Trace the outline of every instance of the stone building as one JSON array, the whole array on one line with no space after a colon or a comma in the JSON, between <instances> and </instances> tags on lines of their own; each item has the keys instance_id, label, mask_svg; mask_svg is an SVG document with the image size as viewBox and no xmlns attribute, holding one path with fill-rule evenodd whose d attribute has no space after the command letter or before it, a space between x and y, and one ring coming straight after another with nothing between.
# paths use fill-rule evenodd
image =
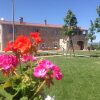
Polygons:
<instances>
[{"instance_id":1,"label":"stone building","mask_svg":"<svg viewBox=\"0 0 100 100\"><path fill-rule=\"evenodd\" d=\"M62 25L55 25L47 24L46 20L44 24L35 24L31 23L23 22L23 19L22 19L18 22L14 22L14 28L15 38L19 35L24 34L28 36L30 32L34 32L37 31L39 32L42 39L42 43L40 44L39 49L47 50L48 48L48 50L53 49L61 49L62 47L65 48L67 48L63 46L67 44L63 41L62 41L64 37L62 34ZM13 22L11 21L0 20L0 50L2 51L5 47L8 41L12 41L13 39L13 30L12 25L13 27ZM79 49L81 50L85 48L86 46L85 35L87 31L88 30L84 30L79 28L79 33L73 37L74 47L74 48L79 50Z\"/></svg>"}]
</instances>

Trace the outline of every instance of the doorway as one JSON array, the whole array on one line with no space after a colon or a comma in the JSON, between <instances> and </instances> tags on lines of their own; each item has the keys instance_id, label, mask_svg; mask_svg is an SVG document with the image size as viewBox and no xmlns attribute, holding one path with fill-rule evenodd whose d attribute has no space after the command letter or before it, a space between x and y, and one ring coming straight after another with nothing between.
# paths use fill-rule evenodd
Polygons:
<instances>
[{"instance_id":1,"label":"doorway","mask_svg":"<svg viewBox=\"0 0 100 100\"><path fill-rule=\"evenodd\" d=\"M79 47L80 50L83 50L84 48L84 42L82 41L77 41L77 43Z\"/></svg>"}]
</instances>

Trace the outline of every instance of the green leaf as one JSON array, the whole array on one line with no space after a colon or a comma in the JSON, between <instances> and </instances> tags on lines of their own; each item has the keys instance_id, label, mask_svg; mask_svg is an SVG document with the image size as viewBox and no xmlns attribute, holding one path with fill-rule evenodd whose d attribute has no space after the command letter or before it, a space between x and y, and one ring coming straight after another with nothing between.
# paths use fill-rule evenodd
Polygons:
<instances>
[{"instance_id":1,"label":"green leaf","mask_svg":"<svg viewBox=\"0 0 100 100\"><path fill-rule=\"evenodd\" d=\"M12 100L20 100L23 96L22 91L20 90L13 96Z\"/></svg>"},{"instance_id":2,"label":"green leaf","mask_svg":"<svg viewBox=\"0 0 100 100\"><path fill-rule=\"evenodd\" d=\"M13 81L9 80L7 81L3 84L3 88L12 87L12 82Z\"/></svg>"},{"instance_id":3,"label":"green leaf","mask_svg":"<svg viewBox=\"0 0 100 100\"><path fill-rule=\"evenodd\" d=\"M6 97L4 95L0 94L0 100L5 100Z\"/></svg>"},{"instance_id":4,"label":"green leaf","mask_svg":"<svg viewBox=\"0 0 100 100\"><path fill-rule=\"evenodd\" d=\"M4 88L2 83L1 85L0 83L0 89L3 89Z\"/></svg>"},{"instance_id":5,"label":"green leaf","mask_svg":"<svg viewBox=\"0 0 100 100\"><path fill-rule=\"evenodd\" d=\"M14 95L17 91L15 90L11 87L6 87L8 88L4 88L4 89L6 92L12 94L10 95Z\"/></svg>"}]
</instances>

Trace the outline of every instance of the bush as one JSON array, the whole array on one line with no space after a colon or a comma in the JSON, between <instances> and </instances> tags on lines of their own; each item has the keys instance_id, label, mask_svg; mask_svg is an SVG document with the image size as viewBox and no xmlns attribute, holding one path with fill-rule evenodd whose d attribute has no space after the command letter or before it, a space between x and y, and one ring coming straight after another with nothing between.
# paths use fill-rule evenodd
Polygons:
<instances>
[{"instance_id":1,"label":"bush","mask_svg":"<svg viewBox=\"0 0 100 100\"><path fill-rule=\"evenodd\" d=\"M93 43L93 48L97 50L100 50L100 44L96 44L98 43L94 44Z\"/></svg>"}]
</instances>

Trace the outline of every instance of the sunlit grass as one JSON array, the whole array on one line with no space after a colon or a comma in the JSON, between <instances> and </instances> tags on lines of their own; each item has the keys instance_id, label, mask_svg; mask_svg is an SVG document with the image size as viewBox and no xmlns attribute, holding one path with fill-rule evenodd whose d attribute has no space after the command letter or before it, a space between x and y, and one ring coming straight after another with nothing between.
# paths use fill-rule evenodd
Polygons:
<instances>
[{"instance_id":1,"label":"sunlit grass","mask_svg":"<svg viewBox=\"0 0 100 100\"><path fill-rule=\"evenodd\" d=\"M100 100L100 59L94 58L87 58L81 57L83 58L77 57L68 58L64 57L55 57L53 58L48 58L51 60L58 65L59 65L63 73L63 77L64 76L62 80L60 81L55 81L55 85L49 90L48 90L47 94L50 94L51 96L55 96L56 99L54 100Z\"/></svg>"}]
</instances>

